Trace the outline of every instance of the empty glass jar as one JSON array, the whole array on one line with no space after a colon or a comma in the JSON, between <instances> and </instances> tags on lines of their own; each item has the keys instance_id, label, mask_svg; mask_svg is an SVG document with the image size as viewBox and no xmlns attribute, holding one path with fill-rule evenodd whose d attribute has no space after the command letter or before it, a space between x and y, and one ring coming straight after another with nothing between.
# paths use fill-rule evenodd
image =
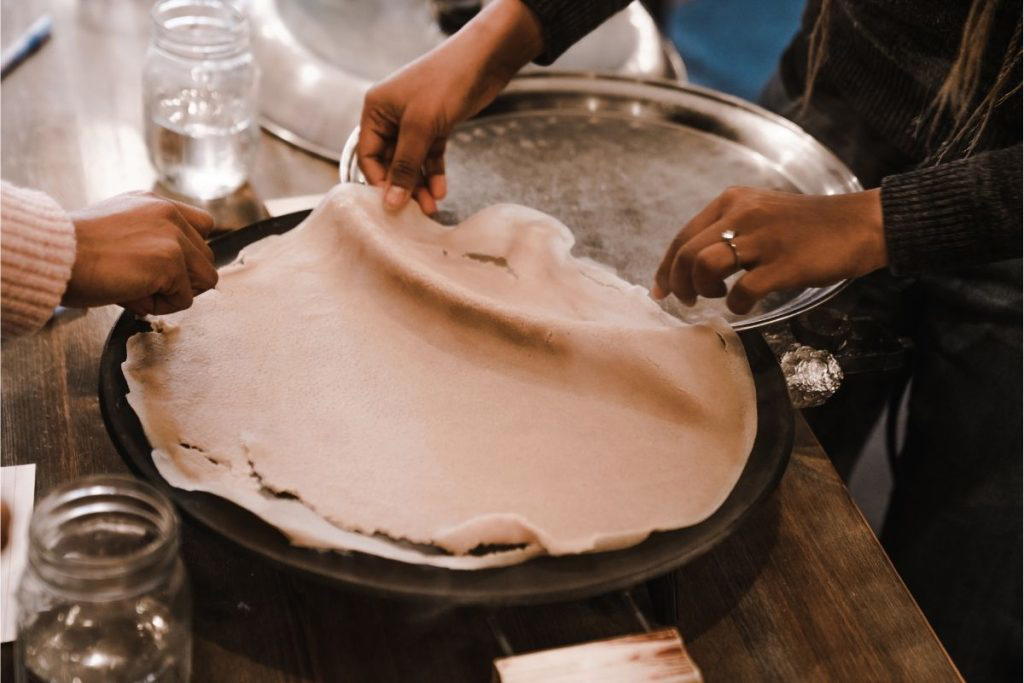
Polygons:
<instances>
[{"instance_id":1,"label":"empty glass jar","mask_svg":"<svg viewBox=\"0 0 1024 683\"><path fill-rule=\"evenodd\" d=\"M89 683L157 683L188 681L191 667L191 600L183 566L179 556L179 523L170 501L149 485L125 477L101 476L88 478L59 487L38 504L30 525L28 562L18 590L18 629L19 673L25 672L29 681Z\"/></svg>"},{"instance_id":2,"label":"empty glass jar","mask_svg":"<svg viewBox=\"0 0 1024 683\"><path fill-rule=\"evenodd\" d=\"M152 39L145 61L143 81L146 135L150 158L162 184L179 194L203 200L226 196L245 183L252 166L258 141L257 105L258 71L250 46L249 25L244 15L231 3L224 0L160 0L152 10Z\"/></svg>"}]
</instances>

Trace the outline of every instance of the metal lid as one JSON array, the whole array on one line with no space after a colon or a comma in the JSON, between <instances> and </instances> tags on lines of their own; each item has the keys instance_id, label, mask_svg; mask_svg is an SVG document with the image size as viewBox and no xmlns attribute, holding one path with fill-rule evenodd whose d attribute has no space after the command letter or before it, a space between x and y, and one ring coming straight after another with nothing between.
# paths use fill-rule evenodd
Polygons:
<instances>
[{"instance_id":1,"label":"metal lid","mask_svg":"<svg viewBox=\"0 0 1024 683\"><path fill-rule=\"evenodd\" d=\"M253 45L262 73L260 110L262 125L274 134L306 150L337 161L349 130L358 124L364 91L372 84L438 45L446 36L439 23L438 0L262 0L251 0L250 12ZM654 20L639 3L634 2L564 54L554 68L618 73L646 77L686 79L681 60L674 48L661 39Z\"/></svg>"},{"instance_id":2,"label":"metal lid","mask_svg":"<svg viewBox=\"0 0 1024 683\"><path fill-rule=\"evenodd\" d=\"M613 267L628 281L648 287L667 245L684 223L729 185L746 185L813 194L838 194L862 189L854 175L829 151L794 124L742 100L694 86L611 77L548 73L517 77L493 104L473 119L459 126L448 142L446 157L450 194L440 205L442 222L457 223L487 205L503 202L519 203L549 213L565 223L577 237L574 253ZM673 296L663 302L664 308L683 320L698 321L717 313L738 329L756 328L789 318L828 299L844 285L771 294L744 317L730 313L721 299L700 299L694 308L683 307ZM352 133L342 155L341 179L363 181L355 160L356 131Z\"/></svg>"}]
</instances>

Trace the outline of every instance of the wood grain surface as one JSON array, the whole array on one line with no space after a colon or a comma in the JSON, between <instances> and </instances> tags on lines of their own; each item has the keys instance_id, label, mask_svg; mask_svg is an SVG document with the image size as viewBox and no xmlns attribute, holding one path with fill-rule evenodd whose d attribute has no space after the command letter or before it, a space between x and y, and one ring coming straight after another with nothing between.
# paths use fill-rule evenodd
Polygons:
<instances>
[{"instance_id":1,"label":"wood grain surface","mask_svg":"<svg viewBox=\"0 0 1024 683\"><path fill-rule=\"evenodd\" d=\"M731 539L658 586L571 604L489 610L386 601L293 577L194 525L185 524L183 552L190 573L196 603L194 681L487 681L494 657L642 631L656 615L680 632L707 681L890 680L956 681L959 677L822 451L798 417L797 446L780 488ZM140 70L148 33L147 6L142 0L23 0L2 3L2 35L5 46L44 10L54 13L53 39L2 82L2 175L8 181L45 190L69 209L124 191L154 186L142 136ZM112 306L51 326L34 336L4 344L2 356L2 464L37 463L37 497L59 483L90 473L127 471L104 432L97 401L97 368L101 345L118 311ZM264 134L252 183L235 196L210 206L223 228L237 227L264 215L264 199L325 191L337 180L336 168ZM3 646L3 678L11 681L12 648ZM677 595L677 614L669 607L672 592Z\"/></svg>"}]
</instances>

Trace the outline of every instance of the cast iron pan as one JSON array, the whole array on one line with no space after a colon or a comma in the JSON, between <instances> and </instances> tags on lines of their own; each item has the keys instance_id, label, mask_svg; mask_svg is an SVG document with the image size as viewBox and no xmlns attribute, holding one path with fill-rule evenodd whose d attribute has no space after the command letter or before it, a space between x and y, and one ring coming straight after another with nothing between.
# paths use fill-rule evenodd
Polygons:
<instances>
[{"instance_id":1,"label":"cast iron pan","mask_svg":"<svg viewBox=\"0 0 1024 683\"><path fill-rule=\"evenodd\" d=\"M432 598L453 603L510 604L540 603L579 599L627 587L671 571L705 552L736 529L744 517L775 488L787 464L794 437L793 415L783 377L773 355L757 331L741 334L756 383L758 431L750 458L735 488L720 509L702 524L679 530L655 533L639 545L617 551L559 557L539 557L515 566L474 571L459 571L404 563L361 553L322 552L292 546L283 534L248 511L212 494L175 489L164 481L151 461L151 449L140 423L126 400L127 386L120 367L126 356L126 339L149 327L127 311L118 319L107 340L101 357L99 397L104 421L113 442L132 470L164 492L187 514L224 537L287 568L366 591L400 597ZM219 266L230 262L243 247L269 235L284 233L299 224L310 212L305 211L259 222L211 242Z\"/></svg>"}]
</instances>

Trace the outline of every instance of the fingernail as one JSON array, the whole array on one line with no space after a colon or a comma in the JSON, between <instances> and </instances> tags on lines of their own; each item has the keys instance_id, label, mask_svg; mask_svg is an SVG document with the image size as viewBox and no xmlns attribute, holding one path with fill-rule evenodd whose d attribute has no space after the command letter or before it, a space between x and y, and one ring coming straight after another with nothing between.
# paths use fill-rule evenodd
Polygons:
<instances>
[{"instance_id":1,"label":"fingernail","mask_svg":"<svg viewBox=\"0 0 1024 683\"><path fill-rule=\"evenodd\" d=\"M398 209L406 202L411 193L406 189L396 185L393 185L386 190L384 198L385 205L392 209Z\"/></svg>"}]
</instances>

